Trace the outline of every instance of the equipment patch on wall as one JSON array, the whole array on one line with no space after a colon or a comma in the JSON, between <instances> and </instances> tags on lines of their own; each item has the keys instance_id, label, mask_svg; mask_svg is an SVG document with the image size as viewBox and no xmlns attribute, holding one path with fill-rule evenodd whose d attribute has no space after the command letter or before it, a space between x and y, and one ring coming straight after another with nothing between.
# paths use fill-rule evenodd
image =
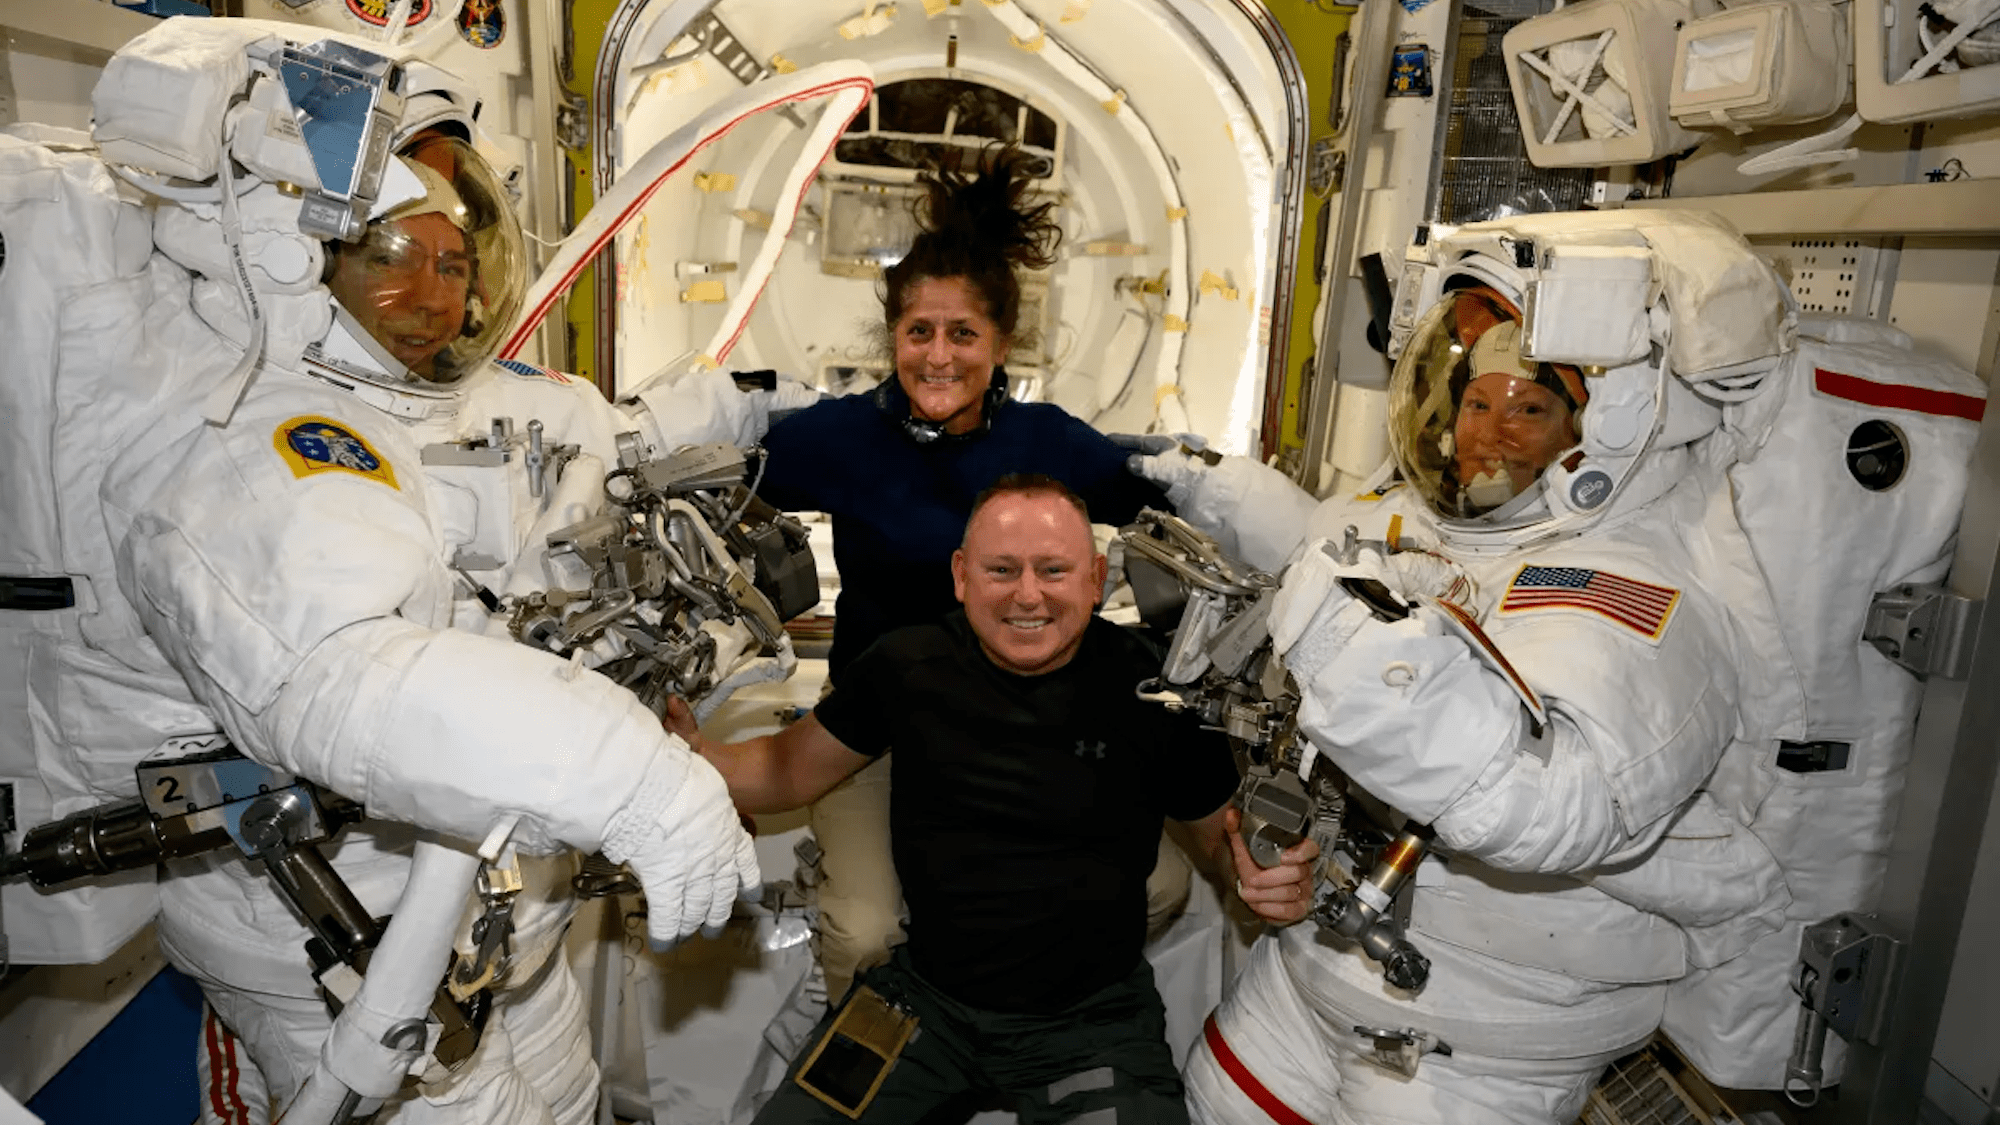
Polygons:
<instances>
[{"instance_id":1,"label":"equipment patch on wall","mask_svg":"<svg viewBox=\"0 0 2000 1125\"><path fill-rule=\"evenodd\" d=\"M1387 95L1393 97L1429 97L1433 94L1432 51L1426 43L1408 43L1396 46L1392 58Z\"/></svg>"},{"instance_id":2,"label":"equipment patch on wall","mask_svg":"<svg viewBox=\"0 0 2000 1125\"><path fill-rule=\"evenodd\" d=\"M1758 244L1756 249L1786 281L1804 312L1864 316L1875 315L1879 295L1876 291L1883 247L1880 239L1803 236L1782 241Z\"/></svg>"}]
</instances>

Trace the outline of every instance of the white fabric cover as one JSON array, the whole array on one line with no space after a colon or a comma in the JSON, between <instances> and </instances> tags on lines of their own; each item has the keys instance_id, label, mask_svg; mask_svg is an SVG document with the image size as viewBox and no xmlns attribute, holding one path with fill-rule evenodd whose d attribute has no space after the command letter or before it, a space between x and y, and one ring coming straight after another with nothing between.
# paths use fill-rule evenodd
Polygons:
<instances>
[{"instance_id":1,"label":"white fabric cover","mask_svg":"<svg viewBox=\"0 0 2000 1125\"><path fill-rule=\"evenodd\" d=\"M17 817L23 830L132 792L132 764L169 739L216 729L148 639L116 585L111 544L95 497L110 454L175 430L175 394L234 360L215 346L187 313L187 277L171 264L151 257L147 210L120 190L97 159L54 151L0 133L0 237L6 240L6 263L0 270L0 340L6 340L11 371L0 383L0 475L10 486L0 492L0 576L71 579L78 601L74 608L0 614L0 780L14 785ZM44 894L17 880L0 887L13 960L23 964L101 961L137 932L156 909L152 873L142 870L99 884Z\"/></svg>"},{"instance_id":2,"label":"white fabric cover","mask_svg":"<svg viewBox=\"0 0 2000 1125\"><path fill-rule=\"evenodd\" d=\"M191 25L193 17L177 17L158 24L120 49L106 65L93 95L93 119L99 124L95 134L106 160L198 182L216 175L224 139L221 124L229 104L243 92L250 70L244 47L273 35L274 25L260 21L233 20L211 26Z\"/></svg>"},{"instance_id":3,"label":"white fabric cover","mask_svg":"<svg viewBox=\"0 0 2000 1125\"><path fill-rule=\"evenodd\" d=\"M1725 413L1726 429L1703 454L1714 460L1742 459L1729 470L1736 508L1784 630L1780 689L1749 697L1770 703L1759 720L1765 737L1739 741L1719 766L1712 788L1728 816L1752 827L1782 865L1793 899L1784 931L1763 937L1747 955L1674 986L1665 1025L1677 1044L1708 1077L1733 1088L1779 1087L1799 1007L1789 985L1803 927L1845 911L1870 911L1877 902L1912 742L1922 684L1860 638L1871 594L1905 583L1936 583L1949 565L1978 425L1942 410L1975 411L1986 390L1973 374L1917 353L1907 336L1888 326L1852 318L1813 318L1802 324L1799 350L1771 378L1765 394ZM1908 439L1909 463L1903 480L1883 492L1864 489L1848 472L1843 459L1852 431L1868 420L1888 421ZM1777 768L1778 739L1849 742L1846 768L1802 775ZM1956 397L1901 396L1904 406L1867 405L1820 387L1874 396L1904 388ZM1838 1080L1841 1044L1830 1036L1826 1081ZM1868 387L1842 383L1840 376L1867 381Z\"/></svg>"}]
</instances>

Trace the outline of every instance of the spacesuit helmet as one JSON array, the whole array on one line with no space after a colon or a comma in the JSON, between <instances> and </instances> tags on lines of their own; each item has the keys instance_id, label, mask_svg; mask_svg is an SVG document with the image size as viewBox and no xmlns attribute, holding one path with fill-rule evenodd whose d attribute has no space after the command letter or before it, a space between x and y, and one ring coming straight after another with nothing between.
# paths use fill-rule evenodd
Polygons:
<instances>
[{"instance_id":1,"label":"spacesuit helmet","mask_svg":"<svg viewBox=\"0 0 2000 1125\"><path fill-rule=\"evenodd\" d=\"M1405 477L1443 517L1470 519L1499 511L1533 490L1546 470L1581 441L1582 416L1590 397L1582 373L1575 365L1529 360L1522 355L1522 323L1514 302L1490 286L1472 285L1447 294L1430 310L1406 349L1392 388L1391 442Z\"/></svg>"},{"instance_id":2,"label":"spacesuit helmet","mask_svg":"<svg viewBox=\"0 0 2000 1125\"><path fill-rule=\"evenodd\" d=\"M1406 257L1390 349L1395 361L1389 388L1390 451L1402 478L1426 501L1441 536L1458 546L1503 549L1581 533L1613 510L1630 510L1673 486L1687 448L1718 428L1722 404L1756 394L1764 376L1792 349L1797 305L1780 279L1734 230L1714 218L1690 212L1643 213L1585 212L1526 215L1456 227L1426 226Z\"/></svg>"},{"instance_id":3,"label":"spacesuit helmet","mask_svg":"<svg viewBox=\"0 0 2000 1125\"><path fill-rule=\"evenodd\" d=\"M435 127L424 129L400 147L384 179L384 202L357 243L327 242L324 281L336 304L335 323L313 360L345 373L380 383L450 386L495 354L519 310L526 285L524 240L502 183L485 158L462 138Z\"/></svg>"}]
</instances>

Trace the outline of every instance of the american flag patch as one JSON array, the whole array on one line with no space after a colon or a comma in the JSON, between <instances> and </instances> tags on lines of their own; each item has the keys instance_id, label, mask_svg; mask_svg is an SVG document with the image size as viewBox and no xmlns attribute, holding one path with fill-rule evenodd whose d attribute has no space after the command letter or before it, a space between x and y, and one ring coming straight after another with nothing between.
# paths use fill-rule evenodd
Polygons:
<instances>
[{"instance_id":1,"label":"american flag patch","mask_svg":"<svg viewBox=\"0 0 2000 1125\"><path fill-rule=\"evenodd\" d=\"M1596 613L1655 642L1663 635L1681 596L1678 590L1631 579L1595 569L1533 566L1524 566L1511 583L1497 610L1500 614L1549 609L1568 609Z\"/></svg>"},{"instance_id":2,"label":"american flag patch","mask_svg":"<svg viewBox=\"0 0 2000 1125\"><path fill-rule=\"evenodd\" d=\"M498 365L519 376L526 378L541 379L561 384L566 384L572 381L572 376L518 360L508 359L495 360Z\"/></svg>"}]
</instances>

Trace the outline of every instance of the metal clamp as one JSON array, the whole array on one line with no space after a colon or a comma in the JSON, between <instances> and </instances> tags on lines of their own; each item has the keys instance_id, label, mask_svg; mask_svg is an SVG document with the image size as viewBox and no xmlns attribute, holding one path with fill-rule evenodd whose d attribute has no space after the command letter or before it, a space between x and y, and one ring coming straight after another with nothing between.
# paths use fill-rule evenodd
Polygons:
<instances>
[{"instance_id":1,"label":"metal clamp","mask_svg":"<svg viewBox=\"0 0 2000 1125\"><path fill-rule=\"evenodd\" d=\"M1850 1042L1880 1044L1887 1024L1890 1006L1887 1001L1899 973L1902 943L1875 928L1874 918L1857 915L1840 915L1805 929L1793 989L1802 999L1792 1056L1788 1061L1784 1082L1785 1096L1795 1104L1807 1108L1817 1102L1823 1075L1821 1063L1826 1033L1829 1029Z\"/></svg>"},{"instance_id":2,"label":"metal clamp","mask_svg":"<svg viewBox=\"0 0 2000 1125\"><path fill-rule=\"evenodd\" d=\"M1352 1031L1371 1040L1373 1054L1367 1059L1376 1065L1406 1078L1415 1077L1422 1056L1431 1052L1449 1057L1452 1053L1451 1047L1433 1035L1409 1028L1393 1029L1355 1025Z\"/></svg>"},{"instance_id":3,"label":"metal clamp","mask_svg":"<svg viewBox=\"0 0 2000 1125\"><path fill-rule=\"evenodd\" d=\"M1983 603L1960 595L1941 585L1905 585L1877 593L1869 605L1862 636L1890 659L1921 677L1938 676L1948 679L1963 679L1969 673L1973 646Z\"/></svg>"}]
</instances>

